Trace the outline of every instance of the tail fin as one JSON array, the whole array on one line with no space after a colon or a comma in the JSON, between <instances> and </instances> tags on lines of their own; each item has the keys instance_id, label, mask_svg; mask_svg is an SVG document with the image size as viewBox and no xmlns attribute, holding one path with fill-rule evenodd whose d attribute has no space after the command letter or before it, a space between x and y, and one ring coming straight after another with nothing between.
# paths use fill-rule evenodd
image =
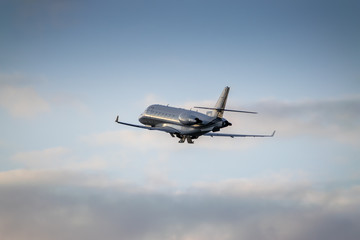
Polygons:
<instances>
[{"instance_id":1,"label":"tail fin","mask_svg":"<svg viewBox=\"0 0 360 240\"><path fill-rule=\"evenodd\" d=\"M228 94L230 89L227 85L227 87L225 87L220 96L214 108L212 115L213 117L217 117L222 118L223 116L224 110L226 105Z\"/></svg>"},{"instance_id":2,"label":"tail fin","mask_svg":"<svg viewBox=\"0 0 360 240\"><path fill-rule=\"evenodd\" d=\"M227 85L227 87L225 87L218 100L214 108L206 107L195 106L194 108L212 110L212 112L210 112L212 117L216 117L223 118L224 111L234 112L245 113L253 114L257 114L257 112L246 111L238 110L225 109L226 104L228 95L230 89Z\"/></svg>"}]
</instances>

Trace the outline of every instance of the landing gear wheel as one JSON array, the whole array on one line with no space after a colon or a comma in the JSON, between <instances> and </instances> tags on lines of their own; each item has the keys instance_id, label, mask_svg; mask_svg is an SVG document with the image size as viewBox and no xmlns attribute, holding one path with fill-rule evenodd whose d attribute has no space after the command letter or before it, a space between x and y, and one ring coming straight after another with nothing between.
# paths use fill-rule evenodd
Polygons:
<instances>
[{"instance_id":1,"label":"landing gear wheel","mask_svg":"<svg viewBox=\"0 0 360 240\"><path fill-rule=\"evenodd\" d=\"M185 136L182 136L180 140L179 139L179 143L184 143L186 138Z\"/></svg>"}]
</instances>

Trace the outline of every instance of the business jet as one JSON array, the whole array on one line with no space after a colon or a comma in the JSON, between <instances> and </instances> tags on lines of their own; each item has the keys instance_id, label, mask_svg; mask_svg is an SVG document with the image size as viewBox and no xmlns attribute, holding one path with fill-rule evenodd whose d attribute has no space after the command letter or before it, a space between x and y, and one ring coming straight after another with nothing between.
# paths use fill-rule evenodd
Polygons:
<instances>
[{"instance_id":1,"label":"business jet","mask_svg":"<svg viewBox=\"0 0 360 240\"><path fill-rule=\"evenodd\" d=\"M220 129L233 125L223 117L224 111L253 114L257 114L257 112L244 111L227 109L225 107L230 87L225 87L220 96L214 108L208 107L193 107L200 109L211 110L204 114L196 111L155 104L156 105L151 105L139 116L139 122L145 125L137 125L119 121L119 115L114 122L132 127L145 129L162 131L168 133L173 137L180 138L179 143L184 143L186 141L191 144L194 143L193 140L201 136L220 137L274 137L275 131L270 135L252 135L238 134L218 133Z\"/></svg>"}]
</instances>

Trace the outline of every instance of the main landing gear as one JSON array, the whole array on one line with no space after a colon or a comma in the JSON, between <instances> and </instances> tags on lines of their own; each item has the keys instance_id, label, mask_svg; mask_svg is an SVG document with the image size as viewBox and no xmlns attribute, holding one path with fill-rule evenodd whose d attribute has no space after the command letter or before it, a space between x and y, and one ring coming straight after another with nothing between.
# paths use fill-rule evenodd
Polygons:
<instances>
[{"instance_id":1,"label":"main landing gear","mask_svg":"<svg viewBox=\"0 0 360 240\"><path fill-rule=\"evenodd\" d=\"M193 142L194 144L193 139L195 139L198 137L184 135L176 134L177 135L171 134L169 134L173 137L175 137L175 136L179 138L180 138L179 143L184 143L186 140L189 144L193 144Z\"/></svg>"},{"instance_id":2,"label":"main landing gear","mask_svg":"<svg viewBox=\"0 0 360 240\"><path fill-rule=\"evenodd\" d=\"M191 137L189 136L182 136L179 141L179 143L184 143L186 139L189 144L193 144L195 142L193 142Z\"/></svg>"}]
</instances>

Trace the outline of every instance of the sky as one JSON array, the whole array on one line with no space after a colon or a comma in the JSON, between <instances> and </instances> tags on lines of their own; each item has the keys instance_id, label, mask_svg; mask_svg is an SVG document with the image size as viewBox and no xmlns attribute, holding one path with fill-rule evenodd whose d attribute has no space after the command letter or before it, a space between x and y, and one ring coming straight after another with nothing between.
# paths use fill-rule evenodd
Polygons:
<instances>
[{"instance_id":1,"label":"sky","mask_svg":"<svg viewBox=\"0 0 360 240\"><path fill-rule=\"evenodd\" d=\"M0 8L0 238L13 240L32 239L168 239L179 240L226 239L292 239L360 239L360 29L359 1L344 0L207 1L199 0L117 1L1 0ZM260 112L253 115L226 112L224 117L234 125L222 130L223 133L269 134L276 130L276 137L263 139L200 137L193 145L180 143L167 134L122 126L113 122L118 114L122 121L138 124L138 117L148 105L155 103L187 108L199 105L213 107L225 85L231 87L227 108Z\"/></svg>"}]
</instances>

